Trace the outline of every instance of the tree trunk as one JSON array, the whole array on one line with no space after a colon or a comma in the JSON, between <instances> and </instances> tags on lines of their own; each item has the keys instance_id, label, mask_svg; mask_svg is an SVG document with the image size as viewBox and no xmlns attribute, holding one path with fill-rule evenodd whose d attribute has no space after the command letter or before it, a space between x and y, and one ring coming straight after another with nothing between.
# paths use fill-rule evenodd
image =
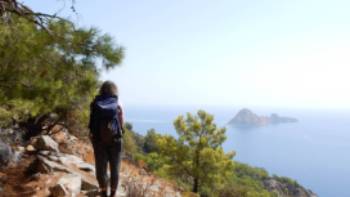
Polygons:
<instances>
[{"instance_id":1,"label":"tree trunk","mask_svg":"<svg viewBox=\"0 0 350 197\"><path fill-rule=\"evenodd\" d=\"M194 165L195 172L196 172L194 176L194 180L192 192L197 193L199 192L199 176L198 172L200 160L200 144L198 144L197 150L195 152L194 164L195 166Z\"/></svg>"},{"instance_id":2,"label":"tree trunk","mask_svg":"<svg viewBox=\"0 0 350 197\"><path fill-rule=\"evenodd\" d=\"M195 178L194 180L192 192L196 193L200 192L198 191L199 189L199 183L198 178Z\"/></svg>"}]
</instances>

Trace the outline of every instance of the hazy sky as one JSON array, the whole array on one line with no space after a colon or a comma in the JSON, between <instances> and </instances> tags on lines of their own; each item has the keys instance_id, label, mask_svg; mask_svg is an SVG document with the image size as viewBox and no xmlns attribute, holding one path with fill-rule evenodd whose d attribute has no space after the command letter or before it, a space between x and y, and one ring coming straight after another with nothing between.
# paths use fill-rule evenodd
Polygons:
<instances>
[{"instance_id":1,"label":"hazy sky","mask_svg":"<svg viewBox=\"0 0 350 197\"><path fill-rule=\"evenodd\" d=\"M126 47L126 57L121 67L103 75L103 79L111 79L120 86L122 100L125 105L218 105L302 108L350 108L350 1L346 0L180 0L102 0L98 1L88 0L77 0L76 8L79 16L70 13L72 19L82 26L94 26L112 35L118 43ZM58 10L64 4L60 1L25 0L36 9L46 11Z\"/></svg>"}]
</instances>

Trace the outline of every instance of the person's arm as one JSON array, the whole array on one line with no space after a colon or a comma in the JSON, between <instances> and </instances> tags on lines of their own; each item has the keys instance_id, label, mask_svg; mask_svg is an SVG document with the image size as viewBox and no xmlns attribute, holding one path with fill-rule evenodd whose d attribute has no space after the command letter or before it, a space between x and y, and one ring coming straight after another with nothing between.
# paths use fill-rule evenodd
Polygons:
<instances>
[{"instance_id":1,"label":"person's arm","mask_svg":"<svg viewBox=\"0 0 350 197\"><path fill-rule=\"evenodd\" d=\"M124 115L123 110L121 106L122 105L118 105L118 119L122 130L123 134L125 133L124 124Z\"/></svg>"}]
</instances>

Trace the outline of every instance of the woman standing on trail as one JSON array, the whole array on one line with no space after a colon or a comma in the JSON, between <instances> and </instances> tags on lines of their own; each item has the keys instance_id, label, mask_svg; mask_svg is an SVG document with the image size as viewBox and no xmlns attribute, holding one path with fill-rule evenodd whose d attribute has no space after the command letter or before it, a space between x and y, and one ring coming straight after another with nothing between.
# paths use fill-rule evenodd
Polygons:
<instances>
[{"instance_id":1,"label":"woman standing on trail","mask_svg":"<svg viewBox=\"0 0 350 197\"><path fill-rule=\"evenodd\" d=\"M89 136L93 145L96 169L96 176L99 184L101 196L103 197L107 197L107 185L108 181L107 172L107 168L108 162L110 169L110 197L115 197L119 180L119 174L122 149L122 140L124 120L123 119L123 112L118 100L118 90L116 85L110 81L105 81L100 88L99 95L96 96L90 106L90 117L89 126L90 132Z\"/></svg>"}]
</instances>

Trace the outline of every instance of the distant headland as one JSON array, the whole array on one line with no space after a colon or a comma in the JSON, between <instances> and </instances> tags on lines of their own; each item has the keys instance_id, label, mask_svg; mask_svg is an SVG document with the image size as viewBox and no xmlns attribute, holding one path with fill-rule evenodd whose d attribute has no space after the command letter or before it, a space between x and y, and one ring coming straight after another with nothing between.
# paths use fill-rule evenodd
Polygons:
<instances>
[{"instance_id":1,"label":"distant headland","mask_svg":"<svg viewBox=\"0 0 350 197\"><path fill-rule=\"evenodd\" d=\"M269 116L260 116L252 112L251 110L244 108L239 111L232 120L229 121L229 125L237 127L247 128L251 128L265 126L273 124L290 123L294 123L299 121L296 118L279 116L279 115L274 113Z\"/></svg>"}]
</instances>

